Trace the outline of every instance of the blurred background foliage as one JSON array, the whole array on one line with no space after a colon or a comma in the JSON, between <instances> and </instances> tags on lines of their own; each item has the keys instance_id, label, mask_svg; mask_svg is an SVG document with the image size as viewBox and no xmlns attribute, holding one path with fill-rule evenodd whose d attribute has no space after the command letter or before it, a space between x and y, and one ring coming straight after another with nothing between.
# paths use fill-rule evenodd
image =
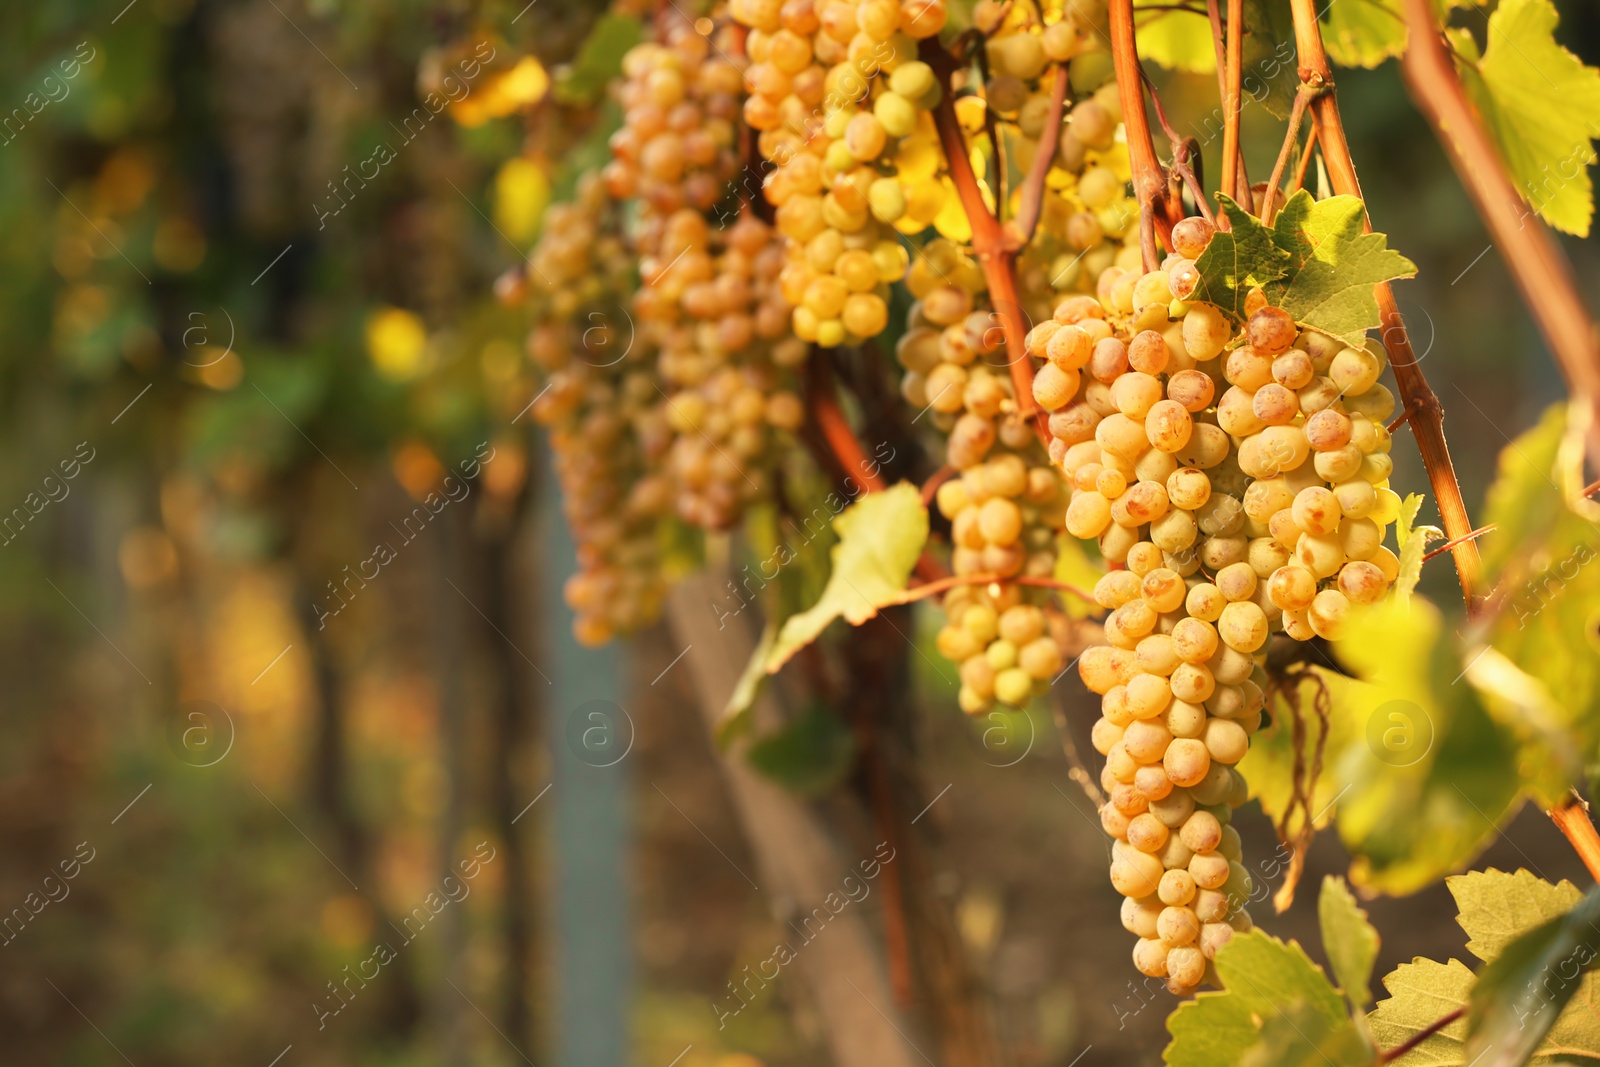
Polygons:
<instances>
[{"instance_id":1,"label":"blurred background foliage","mask_svg":"<svg viewBox=\"0 0 1600 1067\"><path fill-rule=\"evenodd\" d=\"M600 88L640 24L592 3L118 0L8 5L0 17L0 453L0 657L7 680L0 785L0 909L20 905L84 842L94 859L0 949L0 1062L23 1064L266 1064L291 1044L285 1065L550 1063L558 938L545 905L561 856L539 808L513 821L551 776L536 723L565 715L528 670L558 647L559 560L550 550L547 463L523 413L534 392L515 314L494 300L494 279L532 246L544 206L599 160L614 115ZM1107 986L1107 965L1126 951L1103 873L1101 836L1051 742L1004 769L986 760L940 678L917 671L925 780L953 787L933 819L944 846L935 882L998 1005L1000 1033L1021 1064L1153 1062L1166 1009ZM630 915L592 915L632 943L637 986L615 991L635 1063L697 1067L826 1062L814 1017L787 986L720 1031L708 1005L778 932L761 898L707 844L749 864L692 700L667 668L678 646L660 629L621 649L638 741L629 788ZM1436 391L1469 503L1479 504L1500 449L1561 393L1560 381L1468 202L1389 64L1341 74L1341 96L1376 223L1422 270L1399 294ZM482 843L496 858L335 1017L330 989ZM1385 940L1383 963L1457 950L1462 938L1438 889L1371 908ZM1551 826L1526 812L1484 861L1559 878L1579 871ZM1196 133L1215 172L1211 76L1160 74L1173 125ZM465 462L492 454L477 481L412 539L395 527ZM1588 63L1600 62L1600 8L1566 0L1561 38ZM1264 109L1245 109L1251 173L1266 173L1282 130ZM1565 242L1592 296L1600 265L1594 240ZM397 547L380 580L348 579L381 540ZM1303 903L1272 928L1314 942L1314 903ZM1426 570L1422 589L1449 603L1454 579L1443 558ZM1398 485L1424 487L1414 451L1396 448ZM1343 868L1338 843L1323 837L1309 873Z\"/></svg>"}]
</instances>

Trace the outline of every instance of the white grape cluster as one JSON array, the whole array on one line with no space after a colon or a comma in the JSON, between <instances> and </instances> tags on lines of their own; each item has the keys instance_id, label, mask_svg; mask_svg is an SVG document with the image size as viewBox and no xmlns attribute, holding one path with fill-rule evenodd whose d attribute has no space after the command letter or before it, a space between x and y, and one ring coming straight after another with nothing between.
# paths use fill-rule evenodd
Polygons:
<instances>
[{"instance_id":1,"label":"white grape cluster","mask_svg":"<svg viewBox=\"0 0 1600 1067\"><path fill-rule=\"evenodd\" d=\"M665 219L682 207L708 213L725 195L738 167L736 122L740 113L742 71L712 41L684 22L675 20L665 32L666 43L645 42L634 47L622 59L622 79L616 90L623 109L623 126L609 139L613 159L601 170L608 192L616 201L637 199L646 207L647 219ZM643 245L657 245L646 236Z\"/></svg>"},{"instance_id":2,"label":"white grape cluster","mask_svg":"<svg viewBox=\"0 0 1600 1067\"><path fill-rule=\"evenodd\" d=\"M745 506L770 492L769 470L777 455L772 431L794 431L804 420L804 406L795 390L795 373L808 351L791 333L791 309L778 282L786 261L783 242L747 203L727 225L714 225L707 217L736 192L736 123L741 116L745 75L729 27L714 28L709 36L680 20L664 29L666 44L642 43L624 56L620 94L626 125L611 138L613 159L603 173L612 195L638 201L639 210L632 234L642 276L633 304L642 331L659 354L653 398L673 436L667 459L676 511L687 522L706 529L725 529L739 521Z\"/></svg>"},{"instance_id":3,"label":"white grape cluster","mask_svg":"<svg viewBox=\"0 0 1600 1067\"><path fill-rule=\"evenodd\" d=\"M938 158L937 139L928 110L939 98L940 88L930 67L916 60L916 39L937 33L945 21L943 0L861 0L734 1L729 10L751 30L745 45L752 62L746 76L745 121L758 132L758 149L775 167L764 180L765 195L776 210L776 225L788 241L788 260L781 279L783 294L793 307L793 330L799 339L829 348L877 337L888 325L888 286L903 277L909 259L892 229L917 208L913 233L925 227L933 217L908 202L896 173L902 157L933 174Z\"/></svg>"},{"instance_id":4,"label":"white grape cluster","mask_svg":"<svg viewBox=\"0 0 1600 1067\"><path fill-rule=\"evenodd\" d=\"M1095 539L1114 568L1094 589L1106 610L1105 644L1086 651L1078 666L1086 685L1104 698L1093 744L1105 756L1103 825L1115 838L1111 881L1127 898L1122 921L1137 937L1134 964L1181 994L1207 979L1209 962L1234 931L1248 929L1250 888L1228 813L1247 798L1247 785L1235 769L1261 719L1266 677L1258 665L1274 632L1299 640L1337 637L1351 605L1380 599L1398 574L1398 557L1381 542L1401 503L1388 485L1390 392L1377 381L1384 362L1378 346L1353 347L1298 325L1257 291L1249 295L1247 324L1238 337L1216 306L1189 300L1199 280L1195 262L1214 231L1204 220L1187 219L1174 230L1176 252L1159 271L1141 274L1112 266L1097 280L1098 299L1069 297L1028 338L1029 353L1042 360L1034 395L1051 414L1052 452L1072 486L1065 526L1075 537Z\"/></svg>"},{"instance_id":5,"label":"white grape cluster","mask_svg":"<svg viewBox=\"0 0 1600 1067\"><path fill-rule=\"evenodd\" d=\"M533 406L533 417L549 428L564 514L576 542L578 571L565 582L564 597L575 613L574 633L581 642L594 646L647 625L659 617L665 590L657 546L659 521L672 504L672 483L660 469L671 434L662 418L648 353L643 349L626 360L617 357L624 340L617 334L629 281L614 265L626 262L626 251L610 216L614 206L599 180L591 176L580 183L575 201L550 207L525 281L534 321L527 340L528 356L548 378Z\"/></svg>"},{"instance_id":6,"label":"white grape cluster","mask_svg":"<svg viewBox=\"0 0 1600 1067\"><path fill-rule=\"evenodd\" d=\"M937 237L927 243L907 273L907 286L916 298L896 355L905 370L901 392L947 434L946 462L957 474L938 488L935 504L952 525L952 569L957 576L994 575L994 583L959 586L944 595L943 605L948 621L937 638L940 652L960 666L960 706L971 715L988 710L995 701L1021 708L1062 669L1060 650L1047 628L1038 593L1007 580L1023 576L1048 577L1054 572L1064 490L1059 472L1051 466L1031 424L1020 417L1007 367L1003 333L996 315L981 306L985 281L978 265L957 243Z\"/></svg>"},{"instance_id":7,"label":"white grape cluster","mask_svg":"<svg viewBox=\"0 0 1600 1067\"><path fill-rule=\"evenodd\" d=\"M767 495L771 488L769 470L778 457L777 431L793 432L805 421L804 405L796 390L796 372L808 356L807 346L789 332L789 308L778 290L777 278L784 260L783 249L772 228L746 209L727 229L713 230L702 215L686 210L675 213L664 231L668 241L682 241L708 250L708 273L694 279L668 301L659 287L646 284L636 305L651 327L660 351L658 363L665 419L675 435L667 462L676 487L675 502L678 514L693 525L722 530L738 522L746 505Z\"/></svg>"}]
</instances>

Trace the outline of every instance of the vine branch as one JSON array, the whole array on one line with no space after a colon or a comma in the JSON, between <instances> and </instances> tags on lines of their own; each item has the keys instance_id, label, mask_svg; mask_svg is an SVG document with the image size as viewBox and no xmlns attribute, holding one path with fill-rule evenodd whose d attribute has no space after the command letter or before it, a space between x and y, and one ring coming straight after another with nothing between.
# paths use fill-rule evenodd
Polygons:
<instances>
[{"instance_id":1,"label":"vine branch","mask_svg":"<svg viewBox=\"0 0 1600 1067\"><path fill-rule=\"evenodd\" d=\"M1018 247L985 202L952 104L950 86L956 61L933 37L919 41L919 57L933 68L940 80L941 96L933 111L935 125L950 171L950 175L972 230L972 245L983 271L995 313L999 316L1008 354L1008 366L1020 417L1032 421L1040 442L1047 446L1051 438L1046 414L1033 397L1033 368L1026 350L1027 325L1018 290L1016 263Z\"/></svg>"},{"instance_id":2,"label":"vine branch","mask_svg":"<svg viewBox=\"0 0 1600 1067\"><path fill-rule=\"evenodd\" d=\"M1600 882L1600 836L1589 816L1587 803L1574 793L1573 799L1550 810L1549 816L1570 843L1583 861L1591 876Z\"/></svg>"},{"instance_id":3,"label":"vine branch","mask_svg":"<svg viewBox=\"0 0 1600 1067\"><path fill-rule=\"evenodd\" d=\"M867 453L841 409L832 381L831 367L827 356L828 350L814 346L808 364L806 387L808 405L823 440L834 458L847 476L853 474L861 480L864 492L882 491L886 486L879 472L879 466L868 459Z\"/></svg>"},{"instance_id":4,"label":"vine branch","mask_svg":"<svg viewBox=\"0 0 1600 1067\"><path fill-rule=\"evenodd\" d=\"M1411 423L1447 537L1456 542L1452 554L1468 611L1475 610L1482 562L1475 542L1467 537L1473 529L1443 434L1443 408L1424 376L1390 286L1386 281L1375 288L1383 328L1382 337L1404 406L1412 412ZM1301 83L1320 90L1310 104L1324 161L1336 193L1363 197L1340 114L1331 71L1318 24L1316 0L1291 0ZM1365 228L1371 229L1370 215L1366 215Z\"/></svg>"},{"instance_id":5,"label":"vine branch","mask_svg":"<svg viewBox=\"0 0 1600 1067\"><path fill-rule=\"evenodd\" d=\"M1243 0L1229 0L1226 30L1226 77L1222 102L1224 110L1224 138L1222 152L1222 192L1238 202L1241 193L1248 196L1249 188L1247 184L1240 188L1242 157L1240 146L1240 126L1242 107L1242 64Z\"/></svg>"},{"instance_id":6,"label":"vine branch","mask_svg":"<svg viewBox=\"0 0 1600 1067\"><path fill-rule=\"evenodd\" d=\"M1164 236L1170 246L1171 223L1164 213L1167 191L1166 177L1158 161L1145 108L1144 89L1136 45L1132 0L1112 0L1109 9L1109 23L1114 69L1122 107L1125 132L1130 156L1134 189L1141 210L1141 242L1145 269L1150 272L1158 267L1160 259L1156 246L1156 229L1165 224Z\"/></svg>"},{"instance_id":7,"label":"vine branch","mask_svg":"<svg viewBox=\"0 0 1600 1067\"><path fill-rule=\"evenodd\" d=\"M1600 334L1579 293L1569 262L1509 177L1504 163L1467 97L1426 0L1407 0L1405 7L1411 42L1403 61L1403 70L1412 98L1428 118L1464 185L1472 196L1545 341L1555 357L1571 391L1587 403L1591 416L1587 440L1590 463L1600 468Z\"/></svg>"},{"instance_id":8,"label":"vine branch","mask_svg":"<svg viewBox=\"0 0 1600 1067\"><path fill-rule=\"evenodd\" d=\"M1171 172L1188 187L1197 209L1206 220L1215 224L1215 218L1210 208L1203 186L1190 160L1200 158L1198 142L1192 138L1184 138L1175 131L1168 118L1155 85L1140 65L1140 76L1149 92L1159 125L1172 146ZM1173 190L1167 216L1176 224L1182 215L1181 194Z\"/></svg>"}]
</instances>

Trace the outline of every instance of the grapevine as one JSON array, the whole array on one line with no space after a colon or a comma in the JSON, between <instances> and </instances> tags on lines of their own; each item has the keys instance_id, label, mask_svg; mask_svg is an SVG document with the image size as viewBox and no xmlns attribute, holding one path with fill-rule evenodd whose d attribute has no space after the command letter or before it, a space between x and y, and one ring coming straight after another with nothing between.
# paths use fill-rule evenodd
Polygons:
<instances>
[{"instance_id":1,"label":"grapevine","mask_svg":"<svg viewBox=\"0 0 1600 1067\"><path fill-rule=\"evenodd\" d=\"M614 93L624 112L602 180L616 235L640 265L630 298L645 344L626 369L585 390L563 378L543 416L586 447L560 465L641 478L628 497L569 484L587 502L573 518L590 559L573 600L590 638L635 629L659 607L661 588L633 587L621 617L606 596L667 512L706 532L734 531L756 506L790 507L783 488L802 437L823 473L861 455L858 397L822 413L825 433L807 438L808 402L838 364L827 358L798 378L812 352L856 348L870 364L891 338L900 396L938 473L920 492L934 531L906 555L899 586L856 611L823 601L788 620L751 667L772 674L840 614L858 625L882 608L938 594L937 653L956 669L956 704L968 717L1029 708L1071 672L1100 700L1090 734L1106 799L1099 811L1136 970L1179 995L1226 984L1217 957L1256 925L1248 906L1261 898L1233 812L1257 796L1239 769L1259 732L1292 730L1292 796L1274 818L1290 861L1278 906L1290 903L1312 832L1335 692L1320 664L1352 637L1352 622L1411 596L1421 564L1417 508L1392 485L1393 428L1414 421L1456 550L1471 543L1453 476L1418 413L1426 385L1412 364L1393 366L1404 405L1381 379L1410 344L1396 339L1391 281L1415 270L1366 225L1325 78L1301 86L1270 181L1249 187L1240 148L1241 5L1210 5L1209 27L1223 93L1223 176L1213 200L1158 99L1152 100L1170 152L1163 163L1145 109L1156 88L1140 66L1138 12L1128 0L1038 6L980 0L958 34L943 0L734 0L693 25L668 11L624 58ZM1086 551L1101 570L1090 594L1077 594L1056 572ZM1304 186L1313 157L1335 170L1338 196L1313 197ZM605 430L607 404L627 444L601 459ZM1463 589L1473 603L1476 549L1458 551ZM1068 617L1088 610L1094 636L1075 643ZM1321 48L1297 8L1299 49ZM1314 120L1297 168L1289 166L1309 115ZM1305 699L1317 708L1315 732L1301 718ZM548 243L567 218L552 213Z\"/></svg>"},{"instance_id":2,"label":"grapevine","mask_svg":"<svg viewBox=\"0 0 1600 1067\"><path fill-rule=\"evenodd\" d=\"M1600 1063L1600 476L1600 328L1595 317L1600 25L1584 0L594 0L550 3L117 0L113 5L11 4L2 14L5 265L0 543L9 672L0 1001L7 1064L647 1064L674 1067L1513 1067Z\"/></svg>"}]
</instances>

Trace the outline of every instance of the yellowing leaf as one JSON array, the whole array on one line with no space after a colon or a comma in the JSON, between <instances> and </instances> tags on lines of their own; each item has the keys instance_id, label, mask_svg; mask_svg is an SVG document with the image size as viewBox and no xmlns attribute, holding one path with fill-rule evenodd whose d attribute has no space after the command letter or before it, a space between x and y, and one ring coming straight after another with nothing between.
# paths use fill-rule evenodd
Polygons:
<instances>
[{"instance_id":1,"label":"yellowing leaf","mask_svg":"<svg viewBox=\"0 0 1600 1067\"><path fill-rule=\"evenodd\" d=\"M499 82L500 94L515 107L527 107L539 102L550 88L549 76L536 57L529 55L522 58Z\"/></svg>"},{"instance_id":2,"label":"yellowing leaf","mask_svg":"<svg viewBox=\"0 0 1600 1067\"><path fill-rule=\"evenodd\" d=\"M1588 236L1593 213L1593 187L1586 168L1597 159L1591 141L1597 131L1596 116L1600 116L1600 71L1587 66L1555 41L1553 34L1560 16L1550 0L1503 0L1488 21L1487 43L1481 60L1464 69L1464 83L1529 205L1554 228L1580 236Z\"/></svg>"},{"instance_id":3,"label":"yellowing leaf","mask_svg":"<svg viewBox=\"0 0 1600 1067\"><path fill-rule=\"evenodd\" d=\"M1468 949L1490 964L1530 930L1569 914L1584 896L1568 881L1552 885L1522 869L1512 874L1492 869L1450 878L1446 881L1459 909L1458 921L1469 936ZM1401 966L1382 980L1390 995L1367 1018L1374 1040L1382 1048L1395 1048L1452 1011L1468 1007L1477 978L1464 964L1454 958L1445 963L1421 958ZM1564 979L1577 982L1575 995L1528 1062L1545 1066L1600 1057L1600 978L1591 973ZM1404 1056L1392 1061L1395 1067L1463 1067L1508 1062L1467 1048L1468 1019L1460 1019L1433 1035ZM1563 980L1558 970L1546 973L1539 986L1526 992L1538 997L1546 983L1552 988Z\"/></svg>"},{"instance_id":4,"label":"yellowing leaf","mask_svg":"<svg viewBox=\"0 0 1600 1067\"><path fill-rule=\"evenodd\" d=\"M724 709L712 730L713 738L719 748L724 749L740 736L747 732L752 724L752 712L761 687L767 676L765 668L766 660L776 642L778 628L773 621L767 620L753 654L739 677Z\"/></svg>"},{"instance_id":5,"label":"yellowing leaf","mask_svg":"<svg viewBox=\"0 0 1600 1067\"><path fill-rule=\"evenodd\" d=\"M921 553L928 535L928 515L916 486L902 482L887 490L866 495L840 512L833 524L841 540L832 550L833 569L819 601L813 607L786 620L766 661L768 673L774 673L799 650L816 639L831 622L841 617L856 626L877 615L881 607L895 602L904 591L912 569Z\"/></svg>"},{"instance_id":6,"label":"yellowing leaf","mask_svg":"<svg viewBox=\"0 0 1600 1067\"><path fill-rule=\"evenodd\" d=\"M942 188L942 205L932 221L934 227L941 236L959 243L965 243L971 240L972 232L970 221L959 197L949 179L944 178Z\"/></svg>"},{"instance_id":7,"label":"yellowing leaf","mask_svg":"<svg viewBox=\"0 0 1600 1067\"><path fill-rule=\"evenodd\" d=\"M1600 750L1600 657L1595 654L1594 637L1600 614L1600 529L1586 513L1593 505L1570 486L1583 481L1582 452L1566 448L1570 426L1564 406L1557 406L1502 451L1498 476L1489 492L1483 520L1497 526L1484 545L1485 574L1493 584L1494 612L1485 612L1468 637L1481 657L1466 678L1491 696L1489 705L1544 755L1527 757L1542 800L1555 800L1575 776L1574 761L1594 761Z\"/></svg>"},{"instance_id":8,"label":"yellowing leaf","mask_svg":"<svg viewBox=\"0 0 1600 1067\"><path fill-rule=\"evenodd\" d=\"M1382 1048L1397 1048L1454 1010L1465 1008L1474 978L1473 972L1454 958L1446 964L1418 957L1413 963L1401 965L1382 980L1390 995L1367 1018L1374 1041ZM1393 1061L1394 1067L1466 1067L1468 1061L1463 1052L1467 1023L1464 1017L1433 1034L1405 1055Z\"/></svg>"},{"instance_id":9,"label":"yellowing leaf","mask_svg":"<svg viewBox=\"0 0 1600 1067\"><path fill-rule=\"evenodd\" d=\"M1466 1054L1492 1064L1520 1064L1528 1062L1581 987L1581 978L1600 957L1593 943L1600 939L1600 889L1592 890L1567 913L1528 930L1503 948L1502 952L1481 971L1471 993Z\"/></svg>"},{"instance_id":10,"label":"yellowing leaf","mask_svg":"<svg viewBox=\"0 0 1600 1067\"><path fill-rule=\"evenodd\" d=\"M1337 830L1353 856L1351 880L1367 887L1398 894L1413 892L1467 864L1518 808L1525 782L1518 769L1525 750L1516 737L1491 715L1470 685L1463 684L1460 646L1435 607L1419 597L1404 605L1392 598L1361 612L1335 647L1335 655L1366 684L1351 685L1340 694L1335 715L1351 715L1361 724L1356 741L1326 756L1341 789Z\"/></svg>"},{"instance_id":11,"label":"yellowing leaf","mask_svg":"<svg viewBox=\"0 0 1600 1067\"><path fill-rule=\"evenodd\" d=\"M1331 59L1341 66L1374 68L1389 58L1404 53L1407 41L1406 24L1399 0L1348 0L1320 7L1324 43Z\"/></svg>"},{"instance_id":12,"label":"yellowing leaf","mask_svg":"<svg viewBox=\"0 0 1600 1067\"><path fill-rule=\"evenodd\" d=\"M519 157L506 161L496 174L493 189L493 213L495 224L512 241L525 241L533 236L551 197L550 182L543 169L531 160Z\"/></svg>"},{"instance_id":13,"label":"yellowing leaf","mask_svg":"<svg viewBox=\"0 0 1600 1067\"><path fill-rule=\"evenodd\" d=\"M1165 4L1165 0L1135 0L1137 46L1140 57L1170 69L1189 73L1208 74L1216 70L1215 50L1209 21L1204 12L1165 10L1140 13L1138 9L1155 4Z\"/></svg>"},{"instance_id":14,"label":"yellowing leaf","mask_svg":"<svg viewBox=\"0 0 1600 1067\"><path fill-rule=\"evenodd\" d=\"M366 327L366 340L369 358L382 376L394 381L407 381L425 372L427 361L427 333L422 321L416 314L400 308L388 307L374 312L368 319Z\"/></svg>"},{"instance_id":15,"label":"yellowing leaf","mask_svg":"<svg viewBox=\"0 0 1600 1067\"><path fill-rule=\"evenodd\" d=\"M1511 941L1531 927L1571 911L1583 895L1571 882L1550 883L1523 869L1508 873L1493 868L1450 877L1445 881L1458 909L1457 921L1469 938L1465 948L1486 963L1496 958Z\"/></svg>"}]
</instances>

